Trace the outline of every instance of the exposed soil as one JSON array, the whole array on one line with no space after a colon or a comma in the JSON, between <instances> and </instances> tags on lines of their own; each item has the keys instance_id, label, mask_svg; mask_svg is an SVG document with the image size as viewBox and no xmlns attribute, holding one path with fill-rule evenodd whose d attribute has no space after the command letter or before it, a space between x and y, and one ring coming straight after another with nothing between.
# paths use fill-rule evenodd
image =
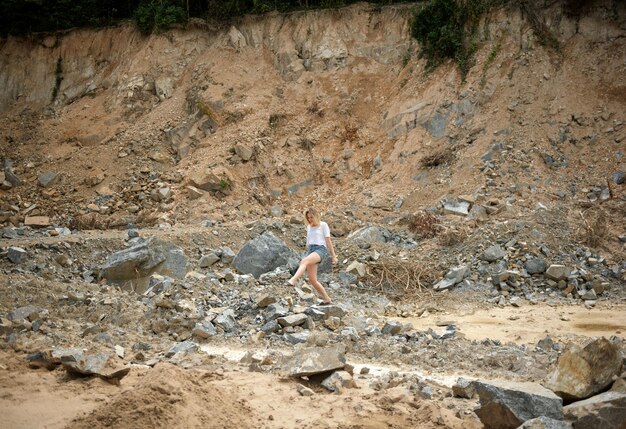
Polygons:
<instances>
[{"instance_id":1,"label":"exposed soil","mask_svg":"<svg viewBox=\"0 0 626 429\"><path fill-rule=\"evenodd\" d=\"M144 38L131 25L1 41L0 47L0 155L6 164L1 183L14 173L23 183L3 184L0 195L0 399L3 425L13 428L187 427L332 428L482 428L473 410L477 401L453 397L450 388L457 377L542 382L569 343L581 344L590 337L605 336L623 345L626 317L625 213L626 7L620 1L596 1L579 16L568 15L559 2L535 12L559 43L558 49L547 47L526 12L512 6L492 11L479 25L475 63L464 81L452 61L429 72L408 29L413 5L374 8L363 3L346 9L243 18L228 29L199 23ZM305 343L294 345L276 333L261 336L264 313L254 302L268 295L294 310L311 306L310 299L285 285L284 271L263 280L239 276L229 262L200 267L201 256L227 246L235 252L267 230L297 251L304 249L303 208L317 206L331 229L340 264L321 278L333 299L348 312L338 323L316 323ZM161 296L143 296L99 277L99 269L111 254L127 247L129 228L143 237L155 236L181 247L188 261L188 273ZM343 345L357 386L331 393L316 380L286 377L282 360L307 346ZM57 348L109 351L124 348L118 362L132 370L118 383L28 365L27 354ZM203 317L229 308L236 313L237 330L201 339L191 333L198 307ZM569 268L569 276L554 280L542 272L527 274L527 262L537 259ZM12 310L29 305L47 309L46 318L6 324ZM411 230L412 214L429 209L437 220L436 230ZM445 291L432 290L451 268L468 267L464 279ZM365 243L348 234L368 224L383 232L386 238ZM201 352L164 357L170 348L190 338L202 345ZM345 270L355 261L364 263L367 273L344 282ZM479 212L451 215L447 202L466 202ZM59 57L64 67L57 99L50 101ZM405 325L397 336L379 333L390 320ZM489 262L484 253L497 244L505 254ZM11 261L9 247L25 250L25 260ZM26 227L32 216L44 216L43 225ZM298 383L313 390L314 396L300 395ZM49 171L58 175L50 184L41 176ZM452 337L441 338L449 326L455 326ZM538 344L548 336L555 346ZM299 327L283 333L304 333Z\"/></svg>"}]
</instances>

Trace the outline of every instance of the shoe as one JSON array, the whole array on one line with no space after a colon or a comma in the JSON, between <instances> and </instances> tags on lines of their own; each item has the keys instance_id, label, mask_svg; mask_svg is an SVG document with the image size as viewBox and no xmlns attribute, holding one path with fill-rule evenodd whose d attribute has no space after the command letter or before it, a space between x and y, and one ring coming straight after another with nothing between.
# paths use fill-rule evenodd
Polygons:
<instances>
[{"instance_id":1,"label":"shoe","mask_svg":"<svg viewBox=\"0 0 626 429\"><path fill-rule=\"evenodd\" d=\"M326 302L322 301L324 300L319 300L317 303L318 306L326 306L333 305L333 303L332 301Z\"/></svg>"}]
</instances>

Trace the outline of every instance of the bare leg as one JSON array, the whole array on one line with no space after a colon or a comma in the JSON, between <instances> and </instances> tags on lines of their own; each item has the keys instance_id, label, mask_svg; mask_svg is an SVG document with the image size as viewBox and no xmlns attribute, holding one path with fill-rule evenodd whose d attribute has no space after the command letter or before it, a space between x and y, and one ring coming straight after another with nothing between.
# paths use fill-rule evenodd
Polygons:
<instances>
[{"instance_id":1,"label":"bare leg","mask_svg":"<svg viewBox=\"0 0 626 429\"><path fill-rule=\"evenodd\" d=\"M331 299L325 290L323 286L317 279L317 271L318 267L316 263L311 265L307 266L307 274L310 282L315 289L322 298L324 303L330 303Z\"/></svg>"},{"instance_id":2,"label":"bare leg","mask_svg":"<svg viewBox=\"0 0 626 429\"><path fill-rule=\"evenodd\" d=\"M307 269L308 266L317 264L321 259L317 253L314 252L302 259L298 268L296 272L292 278L287 281L293 286L295 286L297 282Z\"/></svg>"}]
</instances>

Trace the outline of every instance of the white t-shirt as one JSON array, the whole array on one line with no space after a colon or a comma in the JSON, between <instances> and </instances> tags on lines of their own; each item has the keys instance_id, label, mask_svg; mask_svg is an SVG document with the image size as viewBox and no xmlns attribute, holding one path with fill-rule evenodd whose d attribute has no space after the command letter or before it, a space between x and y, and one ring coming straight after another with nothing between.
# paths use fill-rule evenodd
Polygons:
<instances>
[{"instance_id":1,"label":"white t-shirt","mask_svg":"<svg viewBox=\"0 0 626 429\"><path fill-rule=\"evenodd\" d=\"M326 222L320 222L320 226L315 227L310 225L307 226L307 246L312 245L321 245L326 246L325 238L330 236L330 231L329 227Z\"/></svg>"}]
</instances>

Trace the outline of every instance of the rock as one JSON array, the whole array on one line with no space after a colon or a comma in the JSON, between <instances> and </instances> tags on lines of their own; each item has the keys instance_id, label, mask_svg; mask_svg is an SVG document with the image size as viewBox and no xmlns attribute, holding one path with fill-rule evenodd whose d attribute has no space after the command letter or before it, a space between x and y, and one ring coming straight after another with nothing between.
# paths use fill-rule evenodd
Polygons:
<instances>
[{"instance_id":1,"label":"rock","mask_svg":"<svg viewBox=\"0 0 626 429\"><path fill-rule=\"evenodd\" d=\"M235 153L245 162L249 161L252 157L254 153L252 149L246 146L240 144L236 144L234 148Z\"/></svg>"},{"instance_id":2,"label":"rock","mask_svg":"<svg viewBox=\"0 0 626 429\"><path fill-rule=\"evenodd\" d=\"M42 307L35 306L29 305L31 306L26 306L20 307L8 313L8 320L13 322L17 321L26 320L33 322L38 319L47 319L49 314L48 310Z\"/></svg>"},{"instance_id":3,"label":"rock","mask_svg":"<svg viewBox=\"0 0 626 429\"><path fill-rule=\"evenodd\" d=\"M261 327L261 331L265 333L266 334L274 333L280 330L280 326L277 321L277 320L273 319L275 320L271 320L266 323Z\"/></svg>"},{"instance_id":4,"label":"rock","mask_svg":"<svg viewBox=\"0 0 626 429\"><path fill-rule=\"evenodd\" d=\"M5 171L4 169L5 179L3 183L8 182L8 184L10 184L9 188L14 187L20 186L23 182L17 175L15 175L11 168L5 165Z\"/></svg>"},{"instance_id":5,"label":"rock","mask_svg":"<svg viewBox=\"0 0 626 429\"><path fill-rule=\"evenodd\" d=\"M52 186L57 183L60 177L57 173L51 172L47 172L38 176L38 184L44 188L48 188Z\"/></svg>"},{"instance_id":6,"label":"rock","mask_svg":"<svg viewBox=\"0 0 626 429\"><path fill-rule=\"evenodd\" d=\"M361 241L370 243L374 242L378 242L382 243L386 242L385 235L382 229L378 227L374 226L366 226L351 232L347 237L356 241Z\"/></svg>"},{"instance_id":7,"label":"rock","mask_svg":"<svg viewBox=\"0 0 626 429\"><path fill-rule=\"evenodd\" d=\"M454 199L447 199L442 202L443 208L443 214L449 214L463 216L469 216L470 203L466 201L461 201Z\"/></svg>"},{"instance_id":8,"label":"rock","mask_svg":"<svg viewBox=\"0 0 626 429\"><path fill-rule=\"evenodd\" d=\"M623 429L626 425L626 394L622 393L609 391L592 397L583 401L575 402L565 407L563 411L566 419L573 422L573 429L595 428L610 429Z\"/></svg>"},{"instance_id":9,"label":"rock","mask_svg":"<svg viewBox=\"0 0 626 429\"><path fill-rule=\"evenodd\" d=\"M482 259L489 262L494 262L505 257L506 256L506 252L498 245L493 245L485 250L482 256Z\"/></svg>"},{"instance_id":10,"label":"rock","mask_svg":"<svg viewBox=\"0 0 626 429\"><path fill-rule=\"evenodd\" d=\"M283 214L284 213L281 207L275 205L270 208L270 215L274 217L281 217Z\"/></svg>"},{"instance_id":11,"label":"rock","mask_svg":"<svg viewBox=\"0 0 626 429\"><path fill-rule=\"evenodd\" d=\"M626 181L626 172L622 171L617 172L613 173L612 178L613 182L616 184L620 185L625 183Z\"/></svg>"},{"instance_id":12,"label":"rock","mask_svg":"<svg viewBox=\"0 0 626 429\"><path fill-rule=\"evenodd\" d=\"M306 343L311 335L307 332L302 332L300 333L288 333L283 335L283 339L287 342L293 345L297 344Z\"/></svg>"},{"instance_id":13,"label":"rock","mask_svg":"<svg viewBox=\"0 0 626 429\"><path fill-rule=\"evenodd\" d=\"M237 326L235 318L235 314L233 310L227 309L221 313L213 319L213 323L218 326L222 328L225 332L229 333L235 331Z\"/></svg>"},{"instance_id":14,"label":"rock","mask_svg":"<svg viewBox=\"0 0 626 429\"><path fill-rule=\"evenodd\" d=\"M135 246L110 255L101 269L101 276L112 282L123 282L129 280L144 279L146 284L149 275L155 272L167 276L178 279L183 279L187 271L187 260L181 248L169 242L153 237Z\"/></svg>"},{"instance_id":15,"label":"rock","mask_svg":"<svg viewBox=\"0 0 626 429\"><path fill-rule=\"evenodd\" d=\"M544 386L551 390L564 399L569 401L587 398L608 388L613 381L613 377L619 375L622 367L622 359L619 347L602 337L591 341L582 348L575 345L571 346L559 359L557 368L548 376Z\"/></svg>"},{"instance_id":16,"label":"rock","mask_svg":"<svg viewBox=\"0 0 626 429\"><path fill-rule=\"evenodd\" d=\"M537 346L537 348L541 349L545 351L549 351L553 350L554 345L554 341L548 336L546 336L546 337L538 341Z\"/></svg>"},{"instance_id":17,"label":"rock","mask_svg":"<svg viewBox=\"0 0 626 429\"><path fill-rule=\"evenodd\" d=\"M236 255L235 254L233 250L228 247L223 247L219 249L219 253L220 259L222 263L227 265L232 263Z\"/></svg>"},{"instance_id":18,"label":"rock","mask_svg":"<svg viewBox=\"0 0 626 429\"><path fill-rule=\"evenodd\" d=\"M453 396L467 399L471 399L474 396L475 392L473 381L460 377L452 387Z\"/></svg>"},{"instance_id":19,"label":"rock","mask_svg":"<svg viewBox=\"0 0 626 429\"><path fill-rule=\"evenodd\" d=\"M171 78L167 77L163 77L155 79L154 83L155 93L159 100L163 101L166 99L171 97L173 93L174 87L173 83Z\"/></svg>"},{"instance_id":20,"label":"rock","mask_svg":"<svg viewBox=\"0 0 626 429\"><path fill-rule=\"evenodd\" d=\"M565 280L569 274L570 270L563 265L553 264L545 271L545 276L554 281Z\"/></svg>"},{"instance_id":21,"label":"rock","mask_svg":"<svg viewBox=\"0 0 626 429\"><path fill-rule=\"evenodd\" d=\"M291 262L297 264L297 254L287 246L284 242L268 231L245 244L235 257L233 263L236 269L245 274L251 274L257 278L262 274L269 272L281 266L287 265Z\"/></svg>"},{"instance_id":22,"label":"rock","mask_svg":"<svg viewBox=\"0 0 626 429\"><path fill-rule=\"evenodd\" d=\"M346 363L345 353L340 347L328 347L324 348L318 347L308 348L300 350L285 362L284 368L289 376L298 377L309 376L339 369L343 369Z\"/></svg>"},{"instance_id":23,"label":"rock","mask_svg":"<svg viewBox=\"0 0 626 429\"><path fill-rule=\"evenodd\" d=\"M220 261L220 258L216 253L212 252L208 254L203 256L202 256L199 262L199 266L202 268L206 268L214 264L219 261Z\"/></svg>"},{"instance_id":24,"label":"rock","mask_svg":"<svg viewBox=\"0 0 626 429\"><path fill-rule=\"evenodd\" d=\"M441 291L452 287L456 284L453 279L449 279L445 278L433 285L433 289L437 291Z\"/></svg>"},{"instance_id":25,"label":"rock","mask_svg":"<svg viewBox=\"0 0 626 429\"><path fill-rule=\"evenodd\" d=\"M487 221L489 217L487 210L484 206L480 205L473 205L469 212L469 218L477 221L482 222Z\"/></svg>"},{"instance_id":26,"label":"rock","mask_svg":"<svg viewBox=\"0 0 626 429\"><path fill-rule=\"evenodd\" d=\"M623 378L618 378L613 384L610 390L615 392L622 393L626 394L626 380ZM0 323L0 333L1 331L1 327L2 325Z\"/></svg>"},{"instance_id":27,"label":"rock","mask_svg":"<svg viewBox=\"0 0 626 429\"><path fill-rule=\"evenodd\" d=\"M315 392L311 389L301 384L298 384L297 386L297 390L300 395L303 396L307 397L314 396L315 394Z\"/></svg>"},{"instance_id":28,"label":"rock","mask_svg":"<svg viewBox=\"0 0 626 429\"><path fill-rule=\"evenodd\" d=\"M344 317L347 313L341 306L337 305L318 305L307 308L304 313L311 317L315 320L320 320L316 318L318 312L323 313L322 319L326 319L330 317L336 317L340 319Z\"/></svg>"},{"instance_id":29,"label":"rock","mask_svg":"<svg viewBox=\"0 0 626 429\"><path fill-rule=\"evenodd\" d=\"M267 321L276 319L280 317L284 317L288 315L289 311L280 304L276 303L277 304L271 304L267 306L264 316Z\"/></svg>"},{"instance_id":30,"label":"rock","mask_svg":"<svg viewBox=\"0 0 626 429\"><path fill-rule=\"evenodd\" d=\"M547 265L544 259L540 258L532 258L527 260L524 264L524 268L528 274L540 274L546 272Z\"/></svg>"},{"instance_id":31,"label":"rock","mask_svg":"<svg viewBox=\"0 0 626 429\"><path fill-rule=\"evenodd\" d=\"M385 334L391 335L395 335L401 332L402 328L402 324L399 322L395 320L388 320L385 324L382 329L382 333Z\"/></svg>"},{"instance_id":32,"label":"rock","mask_svg":"<svg viewBox=\"0 0 626 429\"><path fill-rule=\"evenodd\" d=\"M346 371L335 371L328 377L321 382L321 385L331 392L334 392L343 388L356 388L357 386L351 374Z\"/></svg>"},{"instance_id":33,"label":"rock","mask_svg":"<svg viewBox=\"0 0 626 429\"><path fill-rule=\"evenodd\" d=\"M570 422L559 420L557 420L543 416L526 421L517 429L572 429L572 425Z\"/></svg>"},{"instance_id":34,"label":"rock","mask_svg":"<svg viewBox=\"0 0 626 429\"><path fill-rule=\"evenodd\" d=\"M278 323L283 327L298 326L304 324L307 320L308 316L304 314L296 314L292 315L277 318Z\"/></svg>"},{"instance_id":35,"label":"rock","mask_svg":"<svg viewBox=\"0 0 626 429\"><path fill-rule=\"evenodd\" d=\"M532 383L498 382L492 382L476 381L474 384L480 400L480 407L474 411L486 428L516 428L526 421L538 417L543 416L558 420L563 420L562 407L562 399L540 385Z\"/></svg>"},{"instance_id":36,"label":"rock","mask_svg":"<svg viewBox=\"0 0 626 429\"><path fill-rule=\"evenodd\" d=\"M233 184L233 180L227 169L223 167L216 167L213 169L208 169L189 178L191 185L205 191L216 192L220 192L228 196L232 190Z\"/></svg>"},{"instance_id":37,"label":"rock","mask_svg":"<svg viewBox=\"0 0 626 429\"><path fill-rule=\"evenodd\" d=\"M212 323L208 321L203 321L195 324L192 330L192 335L200 338L207 339L217 334L217 331Z\"/></svg>"},{"instance_id":38,"label":"rock","mask_svg":"<svg viewBox=\"0 0 626 429\"><path fill-rule=\"evenodd\" d=\"M194 186L189 185L185 187L185 188L187 192L187 195L189 199L194 200L199 198L203 196L203 192L199 189Z\"/></svg>"},{"instance_id":39,"label":"rock","mask_svg":"<svg viewBox=\"0 0 626 429\"><path fill-rule=\"evenodd\" d=\"M346 272L357 275L359 277L364 277L367 273L365 264L362 263L357 261L354 261L346 267Z\"/></svg>"},{"instance_id":40,"label":"rock","mask_svg":"<svg viewBox=\"0 0 626 429\"><path fill-rule=\"evenodd\" d=\"M26 216L24 221L24 225L26 226L35 227L45 227L50 226L50 218L47 216Z\"/></svg>"},{"instance_id":41,"label":"rock","mask_svg":"<svg viewBox=\"0 0 626 429\"><path fill-rule=\"evenodd\" d=\"M12 246L8 248L7 258L13 263L18 264L23 262L26 258L27 254L26 250L20 247Z\"/></svg>"},{"instance_id":42,"label":"rock","mask_svg":"<svg viewBox=\"0 0 626 429\"><path fill-rule=\"evenodd\" d=\"M264 308L268 306L277 302L276 298L272 296L266 295L267 296L263 296L256 301L256 304L258 308Z\"/></svg>"},{"instance_id":43,"label":"rock","mask_svg":"<svg viewBox=\"0 0 626 429\"><path fill-rule=\"evenodd\" d=\"M185 354L198 352L199 348L198 344L192 341L187 340L177 344L170 348L165 354L166 358L170 358L179 353Z\"/></svg>"},{"instance_id":44,"label":"rock","mask_svg":"<svg viewBox=\"0 0 626 429\"><path fill-rule=\"evenodd\" d=\"M73 354L61 356L61 363L68 372L77 373L83 375L95 375L107 379L120 380L129 373L131 367L124 367L120 365L118 359L113 353L103 353L88 355L81 355L79 359L76 359L77 356Z\"/></svg>"}]
</instances>

